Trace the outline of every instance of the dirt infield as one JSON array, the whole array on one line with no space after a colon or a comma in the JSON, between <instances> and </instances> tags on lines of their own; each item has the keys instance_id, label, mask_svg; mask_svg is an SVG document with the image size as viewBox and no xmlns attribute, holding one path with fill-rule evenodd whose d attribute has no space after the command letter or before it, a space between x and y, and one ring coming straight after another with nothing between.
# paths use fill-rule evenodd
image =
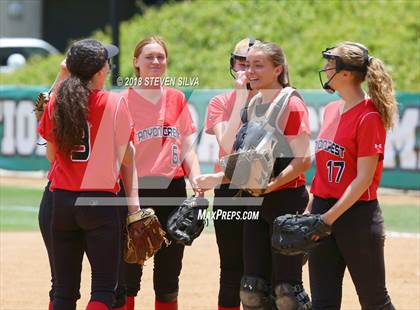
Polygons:
<instances>
[{"instance_id":1,"label":"dirt infield","mask_svg":"<svg viewBox=\"0 0 420 310\"><path fill-rule=\"evenodd\" d=\"M46 253L39 232L21 233L0 233L0 310L42 310L47 309L49 282L49 270ZM218 278L219 274L218 255L214 233L205 233L195 242L193 246L186 249L180 283L179 310L213 310L217 308ZM420 239L412 238L401 238L389 237L386 242L387 283L393 301L397 309L419 309L420 301ZM141 294L136 299L137 305L136 309L147 310L153 309L152 271L153 265L150 261L145 268ZM347 273L346 274L343 297L343 309L360 309L354 289ZM84 309L89 297L90 275L89 265L85 259L82 280L82 298L78 303L78 309ZM305 285L309 289L307 269L306 266L304 272Z\"/></svg>"}]
</instances>

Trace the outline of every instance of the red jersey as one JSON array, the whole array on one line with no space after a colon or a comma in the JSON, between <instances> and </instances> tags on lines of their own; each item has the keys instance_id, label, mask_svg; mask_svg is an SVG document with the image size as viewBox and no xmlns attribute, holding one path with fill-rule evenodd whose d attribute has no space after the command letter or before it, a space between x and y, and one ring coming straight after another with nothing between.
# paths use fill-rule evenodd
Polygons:
<instances>
[{"instance_id":1,"label":"red jersey","mask_svg":"<svg viewBox=\"0 0 420 310\"><path fill-rule=\"evenodd\" d=\"M50 164L50 168L47 175L47 179L50 181L52 181L52 180L54 176L54 172L56 165L56 161L55 161L51 163Z\"/></svg>"},{"instance_id":2,"label":"red jersey","mask_svg":"<svg viewBox=\"0 0 420 310\"><path fill-rule=\"evenodd\" d=\"M213 135L215 134L213 129L218 123L223 122L229 120L235 103L236 98L236 94L235 90L230 92L224 93L216 96L211 99L208 106L206 118L205 123L205 133ZM222 147L219 147L219 159L227 154ZM213 168L217 172L221 172L221 167L217 161Z\"/></svg>"},{"instance_id":3,"label":"red jersey","mask_svg":"<svg viewBox=\"0 0 420 310\"><path fill-rule=\"evenodd\" d=\"M134 138L135 142L136 152L135 156L137 171L139 177L150 176L163 176L171 179L185 177L185 172L182 166L182 162L184 155L182 152L182 145L185 139L196 131L191 115L188 108L185 96L182 92L172 88L163 87L162 91L162 95L155 104L139 94L136 90L130 88L122 95L127 98L129 110L133 118L135 134Z\"/></svg>"},{"instance_id":4,"label":"red jersey","mask_svg":"<svg viewBox=\"0 0 420 310\"><path fill-rule=\"evenodd\" d=\"M132 136L132 121L124 98L115 94L100 90L93 90L90 95L88 105L88 113L82 145L75 147L70 156L63 155L55 144L57 152L53 177L50 190L59 189L74 191L103 191L117 193L119 189L118 179L121 160L118 155L118 148L127 146ZM51 143L56 144L53 131L55 124L53 116L55 101L54 97L49 103L47 109L48 113L44 113L38 129L42 137Z\"/></svg>"},{"instance_id":5,"label":"red jersey","mask_svg":"<svg viewBox=\"0 0 420 310\"><path fill-rule=\"evenodd\" d=\"M292 96L289 101L282 117L278 119L278 126L283 132L286 137L290 142L292 140L297 136L303 133L310 134L309 120L307 107L301 99L296 96ZM208 106L205 129L206 133L210 134L214 134L213 127L218 123L229 120L231 115L236 98L236 91L233 91L213 97ZM280 187L279 189L299 187L306 184L306 179L303 173L302 174L290 182ZM260 113L264 115L270 104L265 104L257 103L256 110L261 110ZM222 148L219 148L219 159L223 156L227 155ZM215 168L216 172L220 170L220 166L216 163Z\"/></svg>"},{"instance_id":6,"label":"red jersey","mask_svg":"<svg viewBox=\"0 0 420 310\"><path fill-rule=\"evenodd\" d=\"M381 116L371 100L367 99L354 106L340 115L340 110L343 104L341 100L333 102L326 106L325 110L323 123L317 139L315 143L316 153L316 173L312 182L311 191L313 194L322 198L334 198L339 199L350 184L357 177L357 159L360 157L365 157L379 154L379 159L372 182L367 189L358 200L370 201L377 198L377 190L380 180L383 168L383 159L386 136L386 131L382 121Z\"/></svg>"}]
</instances>

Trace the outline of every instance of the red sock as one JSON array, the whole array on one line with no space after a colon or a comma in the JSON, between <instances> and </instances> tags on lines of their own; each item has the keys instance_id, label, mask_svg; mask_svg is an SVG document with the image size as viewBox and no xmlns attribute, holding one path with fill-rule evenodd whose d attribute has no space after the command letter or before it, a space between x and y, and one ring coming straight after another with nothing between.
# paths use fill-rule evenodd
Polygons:
<instances>
[{"instance_id":1,"label":"red sock","mask_svg":"<svg viewBox=\"0 0 420 310\"><path fill-rule=\"evenodd\" d=\"M127 310L126 305L116 308L113 307L112 310Z\"/></svg>"},{"instance_id":2,"label":"red sock","mask_svg":"<svg viewBox=\"0 0 420 310\"><path fill-rule=\"evenodd\" d=\"M108 310L108 306L103 303L98 301L90 301L86 308L86 310Z\"/></svg>"},{"instance_id":3,"label":"red sock","mask_svg":"<svg viewBox=\"0 0 420 310\"><path fill-rule=\"evenodd\" d=\"M218 306L218 310L240 310L240 306L234 307L226 307Z\"/></svg>"},{"instance_id":4,"label":"red sock","mask_svg":"<svg viewBox=\"0 0 420 310\"><path fill-rule=\"evenodd\" d=\"M135 296L127 296L126 305L126 310L134 310L135 300Z\"/></svg>"},{"instance_id":5,"label":"red sock","mask_svg":"<svg viewBox=\"0 0 420 310\"><path fill-rule=\"evenodd\" d=\"M178 308L177 301L170 302L166 303L161 302L157 300L155 300L155 310L178 310Z\"/></svg>"},{"instance_id":6,"label":"red sock","mask_svg":"<svg viewBox=\"0 0 420 310\"><path fill-rule=\"evenodd\" d=\"M52 310L53 301L51 300L49 303L48 310Z\"/></svg>"}]
</instances>

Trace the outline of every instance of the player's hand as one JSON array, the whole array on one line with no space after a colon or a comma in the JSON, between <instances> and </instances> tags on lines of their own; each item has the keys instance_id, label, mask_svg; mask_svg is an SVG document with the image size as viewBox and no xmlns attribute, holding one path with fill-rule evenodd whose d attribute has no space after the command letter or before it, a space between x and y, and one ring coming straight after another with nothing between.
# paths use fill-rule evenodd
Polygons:
<instances>
[{"instance_id":1,"label":"player's hand","mask_svg":"<svg viewBox=\"0 0 420 310\"><path fill-rule=\"evenodd\" d=\"M196 181L197 176L193 178L190 178L190 183L196 197L197 196L202 196L205 191L205 190L202 189Z\"/></svg>"},{"instance_id":2,"label":"player's hand","mask_svg":"<svg viewBox=\"0 0 420 310\"><path fill-rule=\"evenodd\" d=\"M246 90L247 88L247 84L250 82L248 77L246 73L246 71L237 71L237 76L235 84L235 89L241 89Z\"/></svg>"},{"instance_id":3,"label":"player's hand","mask_svg":"<svg viewBox=\"0 0 420 310\"><path fill-rule=\"evenodd\" d=\"M274 191L278 189L278 184L276 183L278 183L274 177L268 184L266 190L265 188L264 194L266 194Z\"/></svg>"},{"instance_id":4,"label":"player's hand","mask_svg":"<svg viewBox=\"0 0 420 310\"><path fill-rule=\"evenodd\" d=\"M219 185L221 181L219 177L215 174L202 174L204 175L200 175L194 178L194 181L203 192L214 188L218 185Z\"/></svg>"}]
</instances>

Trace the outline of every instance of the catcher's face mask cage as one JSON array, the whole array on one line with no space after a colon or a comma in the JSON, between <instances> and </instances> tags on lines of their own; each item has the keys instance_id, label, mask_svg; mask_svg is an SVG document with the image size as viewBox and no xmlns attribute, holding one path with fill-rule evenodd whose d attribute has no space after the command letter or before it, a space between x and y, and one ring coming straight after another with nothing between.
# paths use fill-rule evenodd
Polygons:
<instances>
[{"instance_id":1,"label":"catcher's face mask cage","mask_svg":"<svg viewBox=\"0 0 420 310\"><path fill-rule=\"evenodd\" d=\"M370 62L372 58L368 53L368 50L362 46L357 44L347 44L350 45L355 46L363 51L363 57L364 61L362 66L358 66L344 63L343 59L333 51L337 47L330 47L325 49L322 53L322 58L329 60L335 60L335 64L336 64L334 68L330 68L319 70L319 78L322 88L332 95L335 91L329 84L336 74L343 70L350 71L357 71L366 74L367 70L367 67ZM330 70L335 70L335 73L325 83L323 82L322 73Z\"/></svg>"},{"instance_id":2,"label":"catcher's face mask cage","mask_svg":"<svg viewBox=\"0 0 420 310\"><path fill-rule=\"evenodd\" d=\"M236 71L234 68L236 60L237 61L246 61L246 55L240 54L233 52L230 57L230 73L233 78L236 79L236 74L235 76ZM255 43L255 38L251 37L249 38L248 51Z\"/></svg>"}]
</instances>

